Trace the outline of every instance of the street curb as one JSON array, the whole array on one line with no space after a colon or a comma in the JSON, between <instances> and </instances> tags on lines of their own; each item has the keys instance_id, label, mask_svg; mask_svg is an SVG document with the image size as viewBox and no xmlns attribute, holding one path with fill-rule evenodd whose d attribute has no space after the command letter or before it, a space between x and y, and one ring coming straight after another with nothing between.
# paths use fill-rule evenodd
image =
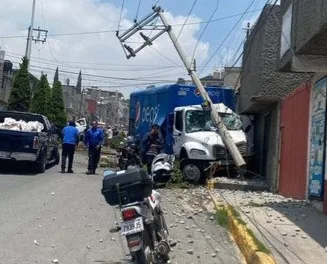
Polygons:
<instances>
[{"instance_id":1,"label":"street curb","mask_svg":"<svg viewBox=\"0 0 327 264\"><path fill-rule=\"evenodd\" d=\"M248 230L245 225L240 223L238 218L232 212L230 207L218 202L217 198L215 196L211 191L213 184L209 180L207 183L208 190L213 201L216 209L219 210L223 209L227 211L228 217L228 221L227 226L228 230L231 234L239 248L246 260L248 264L276 264L276 261L268 254L258 251L258 247L255 243L253 237L250 235Z\"/></svg>"}]
</instances>

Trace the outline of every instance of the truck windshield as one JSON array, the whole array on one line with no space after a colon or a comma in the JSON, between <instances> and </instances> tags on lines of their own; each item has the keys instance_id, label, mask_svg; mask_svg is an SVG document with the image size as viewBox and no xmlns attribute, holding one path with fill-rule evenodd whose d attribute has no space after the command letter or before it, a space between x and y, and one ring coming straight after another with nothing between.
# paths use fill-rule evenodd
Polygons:
<instances>
[{"instance_id":1,"label":"truck windshield","mask_svg":"<svg viewBox=\"0 0 327 264\"><path fill-rule=\"evenodd\" d=\"M197 132L202 131L215 131L216 129L211 119L211 115L209 111L195 110L188 110L185 115L186 119L186 132L189 133ZM222 117L223 122L228 130L240 130L242 127L242 121L241 121L239 116L234 113L220 113L221 119Z\"/></svg>"}]
</instances>

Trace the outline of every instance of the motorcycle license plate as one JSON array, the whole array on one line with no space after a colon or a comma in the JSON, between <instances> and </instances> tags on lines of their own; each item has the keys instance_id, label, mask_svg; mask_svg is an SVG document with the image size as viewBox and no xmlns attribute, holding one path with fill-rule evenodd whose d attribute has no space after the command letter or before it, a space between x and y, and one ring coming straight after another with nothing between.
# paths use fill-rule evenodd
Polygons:
<instances>
[{"instance_id":1,"label":"motorcycle license plate","mask_svg":"<svg viewBox=\"0 0 327 264\"><path fill-rule=\"evenodd\" d=\"M124 236L133 234L141 232L144 230L143 220L142 217L141 217L128 221L121 223L121 234Z\"/></svg>"}]
</instances>

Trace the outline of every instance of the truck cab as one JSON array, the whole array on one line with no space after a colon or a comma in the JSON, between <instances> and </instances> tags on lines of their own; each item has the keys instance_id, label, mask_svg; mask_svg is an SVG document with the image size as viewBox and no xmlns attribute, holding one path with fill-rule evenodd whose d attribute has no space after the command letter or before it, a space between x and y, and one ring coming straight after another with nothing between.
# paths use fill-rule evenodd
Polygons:
<instances>
[{"instance_id":1,"label":"truck cab","mask_svg":"<svg viewBox=\"0 0 327 264\"><path fill-rule=\"evenodd\" d=\"M217 132L217 127L213 124L210 111L204 111L201 105L189 105L191 106L175 107L173 115L170 116L170 122L173 132L173 151L175 156L179 158L182 171L185 179L192 182L198 182L203 175L205 170L209 167L211 162L219 162L220 166L234 165L233 159L226 148L221 137ZM224 104L220 103L214 105L231 136L243 156L246 156L247 144L246 135L242 129L242 122L239 116Z\"/></svg>"}]
</instances>

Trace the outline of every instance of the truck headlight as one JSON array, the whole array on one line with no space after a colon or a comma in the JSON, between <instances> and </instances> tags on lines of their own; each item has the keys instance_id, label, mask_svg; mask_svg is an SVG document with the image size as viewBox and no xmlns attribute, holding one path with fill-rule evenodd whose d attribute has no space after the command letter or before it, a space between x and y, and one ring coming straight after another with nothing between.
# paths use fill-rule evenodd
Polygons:
<instances>
[{"instance_id":1,"label":"truck headlight","mask_svg":"<svg viewBox=\"0 0 327 264\"><path fill-rule=\"evenodd\" d=\"M206 155L206 152L202 150L196 149L191 149L191 154L195 156L201 156Z\"/></svg>"}]
</instances>

